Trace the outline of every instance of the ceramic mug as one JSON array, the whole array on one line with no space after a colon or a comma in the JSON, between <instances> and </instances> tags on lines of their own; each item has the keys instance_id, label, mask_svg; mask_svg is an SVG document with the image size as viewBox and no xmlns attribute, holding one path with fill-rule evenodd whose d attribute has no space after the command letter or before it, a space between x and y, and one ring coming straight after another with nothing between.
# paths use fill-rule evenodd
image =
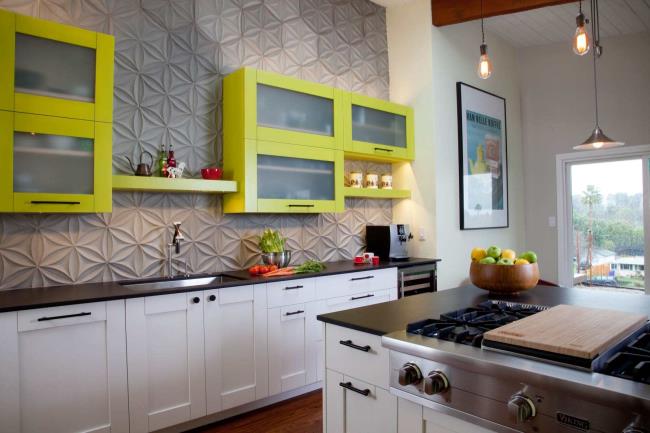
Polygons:
<instances>
[{"instance_id":1,"label":"ceramic mug","mask_svg":"<svg viewBox=\"0 0 650 433\"><path fill-rule=\"evenodd\" d=\"M376 189L378 188L379 176L376 174L372 173L368 173L367 175L366 173L366 188L372 189Z\"/></svg>"},{"instance_id":2,"label":"ceramic mug","mask_svg":"<svg viewBox=\"0 0 650 433\"><path fill-rule=\"evenodd\" d=\"M363 174L360 172L351 172L349 175L349 186L353 188L360 188L362 187L363 179Z\"/></svg>"},{"instance_id":3,"label":"ceramic mug","mask_svg":"<svg viewBox=\"0 0 650 433\"><path fill-rule=\"evenodd\" d=\"M381 189L383 189L392 190L393 186L392 184L393 180L392 175L388 174L383 174L381 177Z\"/></svg>"}]
</instances>

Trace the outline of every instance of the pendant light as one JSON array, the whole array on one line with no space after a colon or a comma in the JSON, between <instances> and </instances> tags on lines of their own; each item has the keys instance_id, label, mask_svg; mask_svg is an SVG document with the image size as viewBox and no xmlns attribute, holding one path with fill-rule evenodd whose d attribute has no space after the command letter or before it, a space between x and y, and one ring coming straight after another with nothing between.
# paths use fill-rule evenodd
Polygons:
<instances>
[{"instance_id":1,"label":"pendant light","mask_svg":"<svg viewBox=\"0 0 650 433\"><path fill-rule=\"evenodd\" d=\"M574 150L590 150L614 147L624 145L623 142L616 141L605 135L599 125L598 106L597 71L596 62L602 53L602 47L600 46L599 23L598 4L598 0L591 0L591 19L593 43L593 63L594 81L595 103L595 117L596 125L591 135L581 144L573 147Z\"/></svg>"},{"instance_id":2,"label":"pendant light","mask_svg":"<svg viewBox=\"0 0 650 433\"><path fill-rule=\"evenodd\" d=\"M492 63L487 54L487 44L485 44L484 22L483 11L483 0L481 0L481 21L482 43L480 46L480 56L477 71L478 76L482 79L486 79L490 77L492 73Z\"/></svg>"},{"instance_id":3,"label":"pendant light","mask_svg":"<svg viewBox=\"0 0 650 433\"><path fill-rule=\"evenodd\" d=\"M582 11L582 0L579 0L579 13L576 17L576 29L573 40L573 50L575 54L582 56L588 53L590 49L590 40L585 28L585 23L589 21L586 20L584 15Z\"/></svg>"}]
</instances>

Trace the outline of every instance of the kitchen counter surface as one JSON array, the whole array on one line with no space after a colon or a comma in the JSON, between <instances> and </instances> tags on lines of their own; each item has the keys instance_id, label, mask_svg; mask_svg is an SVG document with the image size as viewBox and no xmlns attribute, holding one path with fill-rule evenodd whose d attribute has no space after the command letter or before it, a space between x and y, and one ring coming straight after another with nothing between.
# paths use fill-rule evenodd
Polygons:
<instances>
[{"instance_id":1,"label":"kitchen counter surface","mask_svg":"<svg viewBox=\"0 0 650 433\"><path fill-rule=\"evenodd\" d=\"M259 276L251 276L246 270L220 273L237 280L199 286L169 289L146 290L127 287L118 282L92 283L45 287L16 289L0 291L0 312L4 312L65 305L159 295L203 290L287 280L322 276L395 267L404 267L436 263L439 259L412 258L406 261L392 262L394 261L382 262L377 266L369 265L356 265L349 261L327 262L324 272L274 278L266 278ZM158 281L162 279L150 280L144 280L122 281L129 283L151 281Z\"/></svg>"},{"instance_id":2,"label":"kitchen counter surface","mask_svg":"<svg viewBox=\"0 0 650 433\"><path fill-rule=\"evenodd\" d=\"M650 296L620 293L610 293L599 290L577 289L538 285L537 287L517 295L503 296L495 296L473 286L466 286L433 293L422 294L384 303L337 312L317 316L321 321L377 335L383 335L391 332L404 330L408 323L429 318L437 318L441 314L475 305L491 299L538 305L551 306L566 304L588 307L619 310L648 315L650 311Z\"/></svg>"}]
</instances>

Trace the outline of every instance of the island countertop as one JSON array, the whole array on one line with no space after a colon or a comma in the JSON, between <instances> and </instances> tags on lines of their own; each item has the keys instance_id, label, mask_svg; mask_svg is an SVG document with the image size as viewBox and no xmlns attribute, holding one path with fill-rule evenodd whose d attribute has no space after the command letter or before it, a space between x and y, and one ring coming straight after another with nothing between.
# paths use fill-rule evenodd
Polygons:
<instances>
[{"instance_id":1,"label":"island countertop","mask_svg":"<svg viewBox=\"0 0 650 433\"><path fill-rule=\"evenodd\" d=\"M528 291L512 295L493 295L474 286L465 286L433 293L422 294L384 303L337 312L319 315L317 320L377 335L382 335L405 329L408 323L431 318L437 318L442 314L452 311L477 305L482 302L493 299L534 305L553 306L561 304L577 305L587 307L618 310L650 315L650 296L607 292L600 290L579 289L539 285Z\"/></svg>"}]
</instances>

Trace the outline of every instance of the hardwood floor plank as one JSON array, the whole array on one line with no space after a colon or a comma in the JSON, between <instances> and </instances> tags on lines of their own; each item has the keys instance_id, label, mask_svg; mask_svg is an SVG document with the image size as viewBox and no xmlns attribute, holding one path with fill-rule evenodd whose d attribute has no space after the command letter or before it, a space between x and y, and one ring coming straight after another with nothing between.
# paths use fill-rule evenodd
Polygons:
<instances>
[{"instance_id":1,"label":"hardwood floor plank","mask_svg":"<svg viewBox=\"0 0 650 433\"><path fill-rule=\"evenodd\" d=\"M194 433L322 433L322 391L318 390L307 394L241 415L190 431Z\"/></svg>"}]
</instances>

